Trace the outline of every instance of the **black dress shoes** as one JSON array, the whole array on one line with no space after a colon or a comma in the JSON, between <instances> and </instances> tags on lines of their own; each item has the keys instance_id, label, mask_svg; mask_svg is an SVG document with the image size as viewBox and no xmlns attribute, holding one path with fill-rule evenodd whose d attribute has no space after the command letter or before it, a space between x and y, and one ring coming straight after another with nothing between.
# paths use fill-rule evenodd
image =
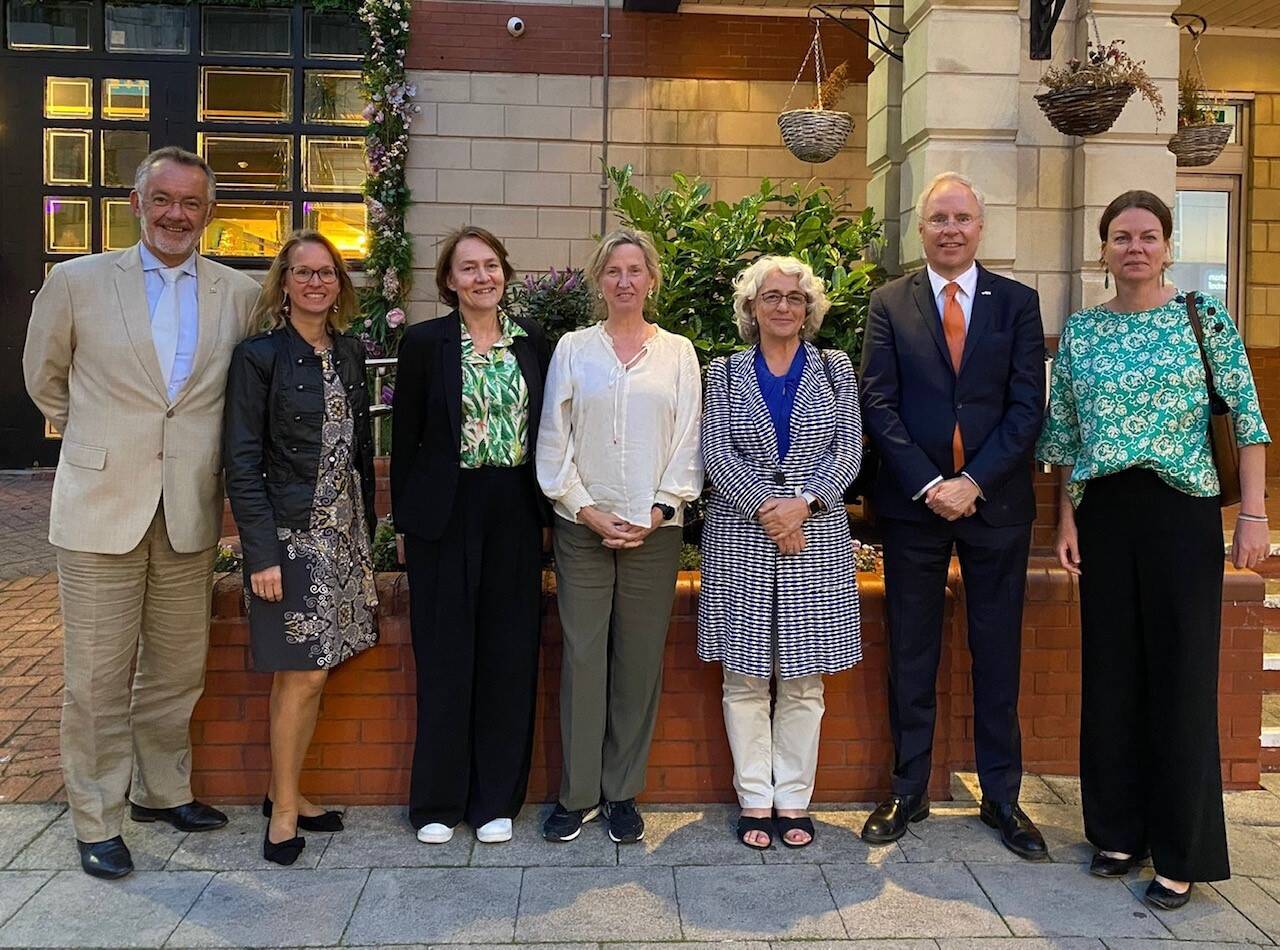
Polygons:
<instances>
[{"instance_id":1,"label":"black dress shoes","mask_svg":"<svg viewBox=\"0 0 1280 950\"><path fill-rule=\"evenodd\" d=\"M89 875L106 879L114 879L123 877L133 871L134 867L130 853L121 836L117 836L105 841L90 843L76 840L83 870Z\"/></svg>"},{"instance_id":2,"label":"black dress shoes","mask_svg":"<svg viewBox=\"0 0 1280 950\"><path fill-rule=\"evenodd\" d=\"M211 830L225 826L228 822L227 815L215 808L194 800L186 804L168 808L153 809L131 803L131 819L136 822L148 823L156 821L163 821L184 832L201 832Z\"/></svg>"},{"instance_id":3,"label":"black dress shoes","mask_svg":"<svg viewBox=\"0 0 1280 950\"><path fill-rule=\"evenodd\" d=\"M1175 910L1185 905L1190 898L1192 888L1189 886L1186 891L1180 893L1165 887L1153 878L1145 893L1145 901L1154 907L1165 910Z\"/></svg>"},{"instance_id":4,"label":"black dress shoes","mask_svg":"<svg viewBox=\"0 0 1280 950\"><path fill-rule=\"evenodd\" d=\"M269 836L270 824L264 833L263 846L263 855L264 859L282 866L290 866L294 864L305 847L305 838L296 835L291 838L281 842L272 842Z\"/></svg>"},{"instance_id":5,"label":"black dress shoes","mask_svg":"<svg viewBox=\"0 0 1280 950\"><path fill-rule=\"evenodd\" d=\"M1106 855L1099 851L1093 856L1088 872L1097 877L1110 878L1116 878L1125 876L1146 857L1146 854L1134 854L1127 858L1119 858Z\"/></svg>"},{"instance_id":6,"label":"black dress shoes","mask_svg":"<svg viewBox=\"0 0 1280 950\"><path fill-rule=\"evenodd\" d=\"M1002 843L1015 854L1029 861L1048 861L1049 853L1043 837L1032 821L1016 803L997 803L983 799L980 808L980 817L983 823L999 831Z\"/></svg>"},{"instance_id":7,"label":"black dress shoes","mask_svg":"<svg viewBox=\"0 0 1280 950\"><path fill-rule=\"evenodd\" d=\"M895 795L878 806L867 819L861 833L862 840L872 844L887 844L896 841L905 834L908 824L920 821L929 816L930 803L926 795Z\"/></svg>"},{"instance_id":8,"label":"black dress shoes","mask_svg":"<svg viewBox=\"0 0 1280 950\"><path fill-rule=\"evenodd\" d=\"M341 812L329 810L318 816L307 816L299 814L297 824L299 830L334 833L345 830ZM269 797L264 797L262 808L263 817L270 818L273 812L273 803Z\"/></svg>"}]
</instances>

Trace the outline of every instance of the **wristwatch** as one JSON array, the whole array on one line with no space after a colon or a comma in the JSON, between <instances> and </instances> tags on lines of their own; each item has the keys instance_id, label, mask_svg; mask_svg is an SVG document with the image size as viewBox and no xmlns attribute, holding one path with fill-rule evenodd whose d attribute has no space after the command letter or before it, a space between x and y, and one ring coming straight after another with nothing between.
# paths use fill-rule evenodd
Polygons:
<instances>
[{"instance_id":1,"label":"wristwatch","mask_svg":"<svg viewBox=\"0 0 1280 950\"><path fill-rule=\"evenodd\" d=\"M662 515L664 521L669 521L674 518L676 512L672 506L655 502L651 507L658 509Z\"/></svg>"},{"instance_id":2,"label":"wristwatch","mask_svg":"<svg viewBox=\"0 0 1280 950\"><path fill-rule=\"evenodd\" d=\"M810 516L815 516L826 510L825 504L820 497L813 496L808 498L808 508Z\"/></svg>"}]
</instances>

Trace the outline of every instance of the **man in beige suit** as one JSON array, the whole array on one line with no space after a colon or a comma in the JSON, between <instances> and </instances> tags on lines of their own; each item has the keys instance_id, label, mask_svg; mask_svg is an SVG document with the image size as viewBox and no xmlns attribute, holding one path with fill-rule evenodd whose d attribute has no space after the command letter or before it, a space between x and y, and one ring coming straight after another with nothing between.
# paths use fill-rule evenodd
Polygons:
<instances>
[{"instance_id":1,"label":"man in beige suit","mask_svg":"<svg viewBox=\"0 0 1280 950\"><path fill-rule=\"evenodd\" d=\"M260 289L252 278L198 255L196 249L214 208L215 178L203 158L172 146L149 154L138 169L130 202L141 225L141 243L124 251L91 255L56 265L34 301L24 354L24 376L30 397L63 436L50 513L50 541L56 547L65 636L65 685L61 731L61 761L83 869L96 877L121 877L134 867L121 833L127 795L133 821L165 821L186 832L224 826L226 815L193 799L189 718L203 688L213 564L222 511L220 446L225 380L232 348L250 332L250 315Z\"/></svg>"}]
</instances>

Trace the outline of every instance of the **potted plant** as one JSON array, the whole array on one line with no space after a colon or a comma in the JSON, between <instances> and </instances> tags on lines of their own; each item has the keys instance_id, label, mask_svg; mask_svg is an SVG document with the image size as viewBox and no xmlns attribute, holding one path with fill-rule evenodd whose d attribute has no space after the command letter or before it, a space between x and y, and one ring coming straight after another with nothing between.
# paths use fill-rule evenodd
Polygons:
<instances>
[{"instance_id":1,"label":"potted plant","mask_svg":"<svg viewBox=\"0 0 1280 950\"><path fill-rule=\"evenodd\" d=\"M548 272L537 276L529 274L522 280L511 285L506 305L514 313L532 320L542 327L553 347L564 334L589 325L594 317L589 291L582 270L566 268L560 271L553 267Z\"/></svg>"},{"instance_id":2,"label":"potted plant","mask_svg":"<svg viewBox=\"0 0 1280 950\"><path fill-rule=\"evenodd\" d=\"M1135 91L1150 103L1159 121L1165 114L1162 96L1144 67L1144 61L1134 60L1123 48L1124 40L1116 39L1104 45L1099 38L1097 43L1089 41L1085 60L1071 59L1065 65L1049 68L1040 79L1048 91L1036 95L1035 99L1053 127L1063 134L1083 136L1100 134L1112 126Z\"/></svg>"},{"instance_id":3,"label":"potted plant","mask_svg":"<svg viewBox=\"0 0 1280 950\"><path fill-rule=\"evenodd\" d=\"M1189 69L1179 76L1178 131L1169 141L1168 149L1176 155L1176 164L1180 167L1197 167L1210 164L1220 155L1231 135L1234 124L1218 123L1212 100L1207 96L1202 75Z\"/></svg>"},{"instance_id":4,"label":"potted plant","mask_svg":"<svg viewBox=\"0 0 1280 950\"><path fill-rule=\"evenodd\" d=\"M777 121L785 145L793 155L805 162L822 163L831 160L842 149L852 130L852 118L849 113L830 109L843 93L849 82L847 63L843 63L824 78L825 64L821 42L820 21L815 21L815 35ZM814 63L816 94L808 108L788 110L787 106L811 56Z\"/></svg>"}]
</instances>

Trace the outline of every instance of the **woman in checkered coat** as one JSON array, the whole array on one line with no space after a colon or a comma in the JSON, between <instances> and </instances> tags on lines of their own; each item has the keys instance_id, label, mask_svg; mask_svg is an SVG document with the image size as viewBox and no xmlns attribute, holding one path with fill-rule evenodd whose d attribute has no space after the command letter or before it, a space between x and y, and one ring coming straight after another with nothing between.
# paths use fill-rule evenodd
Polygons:
<instances>
[{"instance_id":1,"label":"woman in checkered coat","mask_svg":"<svg viewBox=\"0 0 1280 950\"><path fill-rule=\"evenodd\" d=\"M822 676L849 668L861 659L859 601L851 540L842 495L855 476L861 459L861 425L855 372L845 352L817 350L810 342L829 307L822 282L805 263L789 257L763 257L747 268L735 281L735 308L740 333L751 348L713 362L708 369L702 439L704 463L711 491L702 538L702 582L699 607L698 653L701 659L723 664L723 710L735 768L734 783L742 810L737 835L748 848L769 848L775 832L789 848L811 843L815 831L807 812L815 780L820 723L824 708ZM770 681L777 679L777 701L770 716Z\"/></svg>"}]
</instances>

